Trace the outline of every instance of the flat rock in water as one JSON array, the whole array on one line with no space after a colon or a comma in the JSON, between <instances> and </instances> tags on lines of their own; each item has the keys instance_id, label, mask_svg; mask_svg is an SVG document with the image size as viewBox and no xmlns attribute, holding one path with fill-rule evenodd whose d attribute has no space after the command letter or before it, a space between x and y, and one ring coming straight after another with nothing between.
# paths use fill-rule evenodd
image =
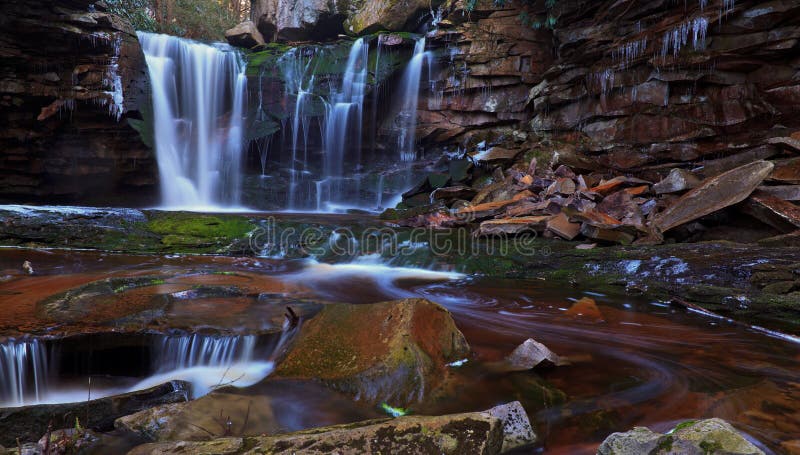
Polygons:
<instances>
[{"instance_id":1,"label":"flat rock in water","mask_svg":"<svg viewBox=\"0 0 800 455\"><path fill-rule=\"evenodd\" d=\"M166 441L173 440L196 441L225 436L230 421L230 428L237 435L255 435L278 432L280 428L274 415L270 398L262 396L251 396L226 393L212 393L197 400L183 403L168 404L151 408L117 419L114 423L115 428L152 441Z\"/></svg>"},{"instance_id":2,"label":"flat rock in water","mask_svg":"<svg viewBox=\"0 0 800 455\"><path fill-rule=\"evenodd\" d=\"M544 345L531 338L529 338L515 349L505 360L512 371L525 371L530 370L540 365L547 366L558 366L565 365L566 362Z\"/></svg>"},{"instance_id":3,"label":"flat rock in water","mask_svg":"<svg viewBox=\"0 0 800 455\"><path fill-rule=\"evenodd\" d=\"M519 402L512 402L486 411L438 416L406 416L393 419L375 420L311 429L282 435L239 438L222 438L204 442L170 442L147 444L134 448L128 455L163 454L192 454L223 455L244 453L247 447L247 453L291 454L366 453L433 453L451 455L474 454L492 455L532 444L537 440L524 409Z\"/></svg>"},{"instance_id":4,"label":"flat rock in water","mask_svg":"<svg viewBox=\"0 0 800 455\"><path fill-rule=\"evenodd\" d=\"M107 431L112 429L117 418L159 405L186 401L190 388L188 383L181 381L172 381L167 383L145 390L82 402L46 405L46 404L0 409L0 444L16 446L16 437L23 441L38 441L47 430L48 424L51 420L54 426L63 428L74 427L74 416L88 416L88 421L81 421L81 426L101 431Z\"/></svg>"},{"instance_id":5,"label":"flat rock in water","mask_svg":"<svg viewBox=\"0 0 800 455\"><path fill-rule=\"evenodd\" d=\"M671 170L667 177L652 186L656 194L661 194L678 192L696 188L700 183L700 179L690 172L686 170L677 168Z\"/></svg>"},{"instance_id":6,"label":"flat rock in water","mask_svg":"<svg viewBox=\"0 0 800 455\"><path fill-rule=\"evenodd\" d=\"M583 297L572 305L565 313L566 315L575 317L591 319L596 321L600 321L604 320L604 317L593 298Z\"/></svg>"},{"instance_id":7,"label":"flat rock in water","mask_svg":"<svg viewBox=\"0 0 800 455\"><path fill-rule=\"evenodd\" d=\"M597 451L598 455L685 454L730 455L763 455L764 453L746 439L732 426L724 420L717 418L704 420L683 422L668 434L660 434L643 427L637 427L628 432L612 434L601 444Z\"/></svg>"},{"instance_id":8,"label":"flat rock in water","mask_svg":"<svg viewBox=\"0 0 800 455\"><path fill-rule=\"evenodd\" d=\"M756 187L767 177L774 167L772 163L764 161L758 161L734 169L714 177L704 180L701 185L685 194L655 218L653 222L654 226L663 232L740 202L749 196Z\"/></svg>"},{"instance_id":9,"label":"flat rock in water","mask_svg":"<svg viewBox=\"0 0 800 455\"><path fill-rule=\"evenodd\" d=\"M404 406L422 400L424 396L441 385L447 372L446 364L466 357L470 350L463 334L456 327L449 311L439 305L424 299L405 299L371 304L328 304L314 317L303 323L286 357L278 363L272 377L292 379L311 379L367 402L386 402L396 406Z\"/></svg>"}]
</instances>

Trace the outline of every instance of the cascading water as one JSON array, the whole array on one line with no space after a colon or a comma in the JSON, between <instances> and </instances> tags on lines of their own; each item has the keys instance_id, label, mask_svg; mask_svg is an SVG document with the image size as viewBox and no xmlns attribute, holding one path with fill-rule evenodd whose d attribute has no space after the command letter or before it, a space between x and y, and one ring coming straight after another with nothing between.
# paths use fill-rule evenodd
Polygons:
<instances>
[{"instance_id":1,"label":"cascading water","mask_svg":"<svg viewBox=\"0 0 800 455\"><path fill-rule=\"evenodd\" d=\"M367 83L368 45L362 37L352 44L340 89L332 94L331 101L327 106L324 142L325 153L324 158L324 176L320 190L328 195L322 197L330 204L339 204L348 202L343 192L344 168L345 154L348 149L356 152L355 165L360 165L364 101ZM358 176L355 176L357 186L359 185ZM325 208L317 206L317 211Z\"/></svg>"},{"instance_id":2,"label":"cascading water","mask_svg":"<svg viewBox=\"0 0 800 455\"><path fill-rule=\"evenodd\" d=\"M154 369L161 372L200 366L227 367L236 362L246 362L252 360L257 339L255 335L245 336L213 336L197 334L166 337L162 340L158 349L159 355Z\"/></svg>"},{"instance_id":3,"label":"cascading water","mask_svg":"<svg viewBox=\"0 0 800 455\"><path fill-rule=\"evenodd\" d=\"M240 201L244 106L246 86L245 65L239 54L226 45L208 45L167 35L138 32L147 63L153 92L154 134L162 191L162 203L164 207L203 210L237 207Z\"/></svg>"},{"instance_id":4,"label":"cascading water","mask_svg":"<svg viewBox=\"0 0 800 455\"><path fill-rule=\"evenodd\" d=\"M423 65L426 59L425 45L427 40L423 37L416 41L413 55L407 66L401 81L400 104L400 110L397 119L397 126L399 130L398 141L398 149L401 161L413 161L416 157L416 121L419 96L420 79Z\"/></svg>"},{"instance_id":5,"label":"cascading water","mask_svg":"<svg viewBox=\"0 0 800 455\"><path fill-rule=\"evenodd\" d=\"M44 343L38 340L16 340L12 339L0 344L0 406L20 406L29 402L37 402L41 400L47 391L49 371L48 353Z\"/></svg>"}]
</instances>

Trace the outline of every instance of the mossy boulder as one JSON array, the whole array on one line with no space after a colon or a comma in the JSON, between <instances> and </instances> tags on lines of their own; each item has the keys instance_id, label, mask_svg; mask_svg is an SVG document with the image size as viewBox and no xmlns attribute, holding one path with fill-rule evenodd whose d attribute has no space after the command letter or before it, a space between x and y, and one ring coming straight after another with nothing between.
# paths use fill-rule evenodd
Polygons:
<instances>
[{"instance_id":1,"label":"mossy boulder","mask_svg":"<svg viewBox=\"0 0 800 455\"><path fill-rule=\"evenodd\" d=\"M487 411L437 416L407 416L394 419L382 419L318 428L280 435L239 438L223 438L205 442L173 442L141 445L132 451L128 455L151 454L237 454L241 453L278 454L379 453L383 454L402 453L470 454L493 455L534 442L535 436L532 432L524 411L518 402L499 406Z\"/></svg>"},{"instance_id":2,"label":"mossy boulder","mask_svg":"<svg viewBox=\"0 0 800 455\"><path fill-rule=\"evenodd\" d=\"M277 366L273 377L317 380L335 389L369 402L385 401L393 405L403 406L420 401L430 392L442 384L446 373L446 364L465 357L469 352L469 346L447 310L439 305L424 299L406 299L366 305L334 304L325 306L319 314L303 324L301 331L285 357Z\"/></svg>"},{"instance_id":3,"label":"mossy boulder","mask_svg":"<svg viewBox=\"0 0 800 455\"><path fill-rule=\"evenodd\" d=\"M683 454L712 455L763 455L764 452L748 441L732 426L727 422L718 418L684 422L666 434L660 434L643 427L637 427L630 431L623 433L615 433L608 437L600 446L597 453L601 455L663 455L676 453Z\"/></svg>"}]
</instances>

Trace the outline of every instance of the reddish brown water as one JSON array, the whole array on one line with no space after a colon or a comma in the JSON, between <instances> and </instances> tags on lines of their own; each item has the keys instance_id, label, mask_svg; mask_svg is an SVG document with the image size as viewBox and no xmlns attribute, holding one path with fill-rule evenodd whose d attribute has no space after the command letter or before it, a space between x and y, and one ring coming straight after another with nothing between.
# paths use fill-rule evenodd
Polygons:
<instances>
[{"instance_id":1,"label":"reddish brown water","mask_svg":"<svg viewBox=\"0 0 800 455\"><path fill-rule=\"evenodd\" d=\"M430 281L406 273L402 279L391 269L366 266L342 270L317 267L307 262L244 258L128 256L85 252L9 250L0 250L0 331L0 336L45 324L36 317L34 303L47 296L104 277L201 272L237 272L237 276L207 275L204 279L224 284L235 282L252 290L351 303L367 303L409 296L425 297L449 308L474 351L468 363L458 369L459 386L453 398L413 410L422 414L480 410L511 400L521 400L539 429L540 443L537 451L548 453L592 453L606 435L640 424L664 432L682 420L715 416L724 418L780 454L782 442L800 439L800 345L731 324L650 302L645 298L593 295L603 315L603 321L565 315L573 300L586 296L592 291L547 282L474 277ZM352 402L318 387L291 383L274 383L250 388L250 393L266 393L280 402L282 425L289 430L317 425L346 422L377 415L375 408ZM501 358L530 336L570 359L574 364L537 373L500 374L485 365ZM242 324L255 318L242 300L217 298L183 319L222 318L225 324ZM567 396L563 404L539 392L543 381ZM31 260L38 275L24 277L19 269L23 260ZM193 285L197 282L176 280L162 285L171 292L181 285Z\"/></svg>"}]
</instances>

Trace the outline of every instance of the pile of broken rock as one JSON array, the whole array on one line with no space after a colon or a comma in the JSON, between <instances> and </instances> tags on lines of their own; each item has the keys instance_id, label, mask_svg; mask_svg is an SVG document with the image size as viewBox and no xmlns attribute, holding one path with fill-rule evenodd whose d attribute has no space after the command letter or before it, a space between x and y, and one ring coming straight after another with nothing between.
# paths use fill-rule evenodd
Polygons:
<instances>
[{"instance_id":1,"label":"pile of broken rock","mask_svg":"<svg viewBox=\"0 0 800 455\"><path fill-rule=\"evenodd\" d=\"M800 237L800 207L793 202L800 199L800 157L777 162L758 160L712 175L675 167L659 181L654 182L631 176L597 173L579 174L567 165L539 166L535 157L530 162L520 161L504 169L486 158L502 155L499 146L466 158L473 167L473 175L484 175L482 179L468 177L461 181L443 178L439 184L429 176L425 182L404 195L404 205L411 207L429 192L430 205L423 209L399 210L393 213L401 226L444 228L473 225L477 236L537 234L548 237L616 244L657 244L665 241L665 235L672 240L690 240L692 231L703 227L695 222L699 219L726 210L751 216L754 224L763 226L763 242L781 245ZM484 178L493 169L492 179Z\"/></svg>"}]
</instances>

